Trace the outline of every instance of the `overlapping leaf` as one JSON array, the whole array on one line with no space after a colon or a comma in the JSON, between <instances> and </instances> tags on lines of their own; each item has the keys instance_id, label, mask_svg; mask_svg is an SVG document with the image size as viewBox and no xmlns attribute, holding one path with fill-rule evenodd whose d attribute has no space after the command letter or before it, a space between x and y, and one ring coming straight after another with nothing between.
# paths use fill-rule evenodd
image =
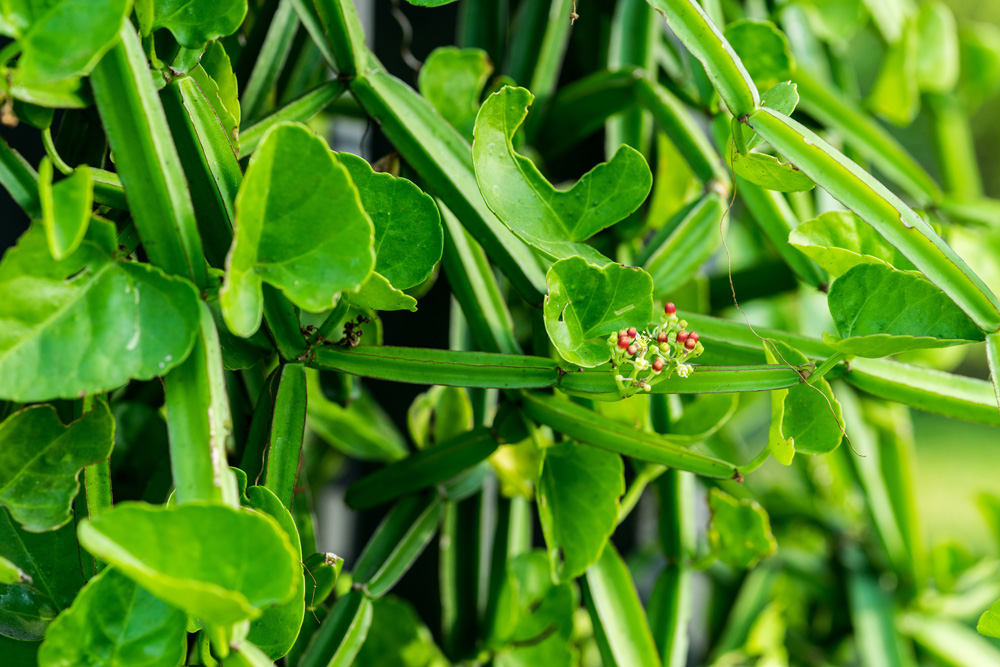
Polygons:
<instances>
[{"instance_id":1,"label":"overlapping leaf","mask_svg":"<svg viewBox=\"0 0 1000 667\"><path fill-rule=\"evenodd\" d=\"M479 188L487 204L500 220L524 241L555 259L580 256L602 266L609 261L583 242L601 230L620 221L636 210L648 196L652 182L650 170L641 154L629 146L621 146L610 161L593 168L568 190L559 190L552 186L529 159L517 153L512 144L514 134L524 120L533 97L526 89L507 86L487 98L476 119L473 158Z\"/></svg>"},{"instance_id":2,"label":"overlapping leaf","mask_svg":"<svg viewBox=\"0 0 1000 667\"><path fill-rule=\"evenodd\" d=\"M288 537L274 520L262 514L221 505L191 504L169 507L153 506L142 503L122 503L94 518L81 522L78 530L81 544L96 556L107 561L155 595L208 624L227 625L262 616L262 608L288 600L295 591L297 578L301 576L301 566Z\"/></svg>"},{"instance_id":3,"label":"overlapping leaf","mask_svg":"<svg viewBox=\"0 0 1000 667\"><path fill-rule=\"evenodd\" d=\"M652 316L652 278L641 269L612 264L600 269L579 257L557 261L547 273L548 294L544 305L544 318L546 331L562 357L568 361L583 366L594 367L610 359L610 350L607 339L610 334L632 326L642 329L648 324Z\"/></svg>"},{"instance_id":4,"label":"overlapping leaf","mask_svg":"<svg viewBox=\"0 0 1000 667\"><path fill-rule=\"evenodd\" d=\"M147 35L153 30L160 28L167 28L182 46L192 49L203 47L208 41L234 33L242 23L247 11L247 0L212 0L208 2L201 0L137 0L135 4L136 14L143 34Z\"/></svg>"},{"instance_id":5,"label":"overlapping leaf","mask_svg":"<svg viewBox=\"0 0 1000 667\"><path fill-rule=\"evenodd\" d=\"M254 155L237 197L235 238L227 260L226 281L220 293L220 301L226 322L232 332L247 338L259 328L263 312L262 281L278 287L295 305L313 313L330 309L341 291L358 289L369 277L376 261L373 247L374 229L347 170L329 150L325 142L302 125L280 124L271 129Z\"/></svg>"},{"instance_id":6,"label":"overlapping leaf","mask_svg":"<svg viewBox=\"0 0 1000 667\"><path fill-rule=\"evenodd\" d=\"M57 398L71 398L113 390L131 379L147 379L162 375L183 361L191 350L200 320L197 291L188 281L168 275L148 264L115 261L116 243L114 225L94 219L77 251L62 261L53 261L42 225L34 225L0 261L0 323L0 397L22 401L41 401Z\"/></svg>"},{"instance_id":7,"label":"overlapping leaf","mask_svg":"<svg viewBox=\"0 0 1000 667\"><path fill-rule=\"evenodd\" d=\"M336 157L347 169L360 195L363 207L374 225L375 265L372 275L356 294L346 292L345 297L357 306L379 310L416 309L416 299L401 292L420 284L430 276L443 251L443 233L439 212L433 199L408 180L385 173L376 173L364 159L342 152Z\"/></svg>"},{"instance_id":8,"label":"overlapping leaf","mask_svg":"<svg viewBox=\"0 0 1000 667\"><path fill-rule=\"evenodd\" d=\"M21 569L28 579L24 583L0 584L0 634L22 641L34 641L42 639L48 625L61 611L70 605L85 580L80 567L80 559L74 526L68 525L58 530L41 533L29 533L21 529L5 510L0 507L0 555Z\"/></svg>"},{"instance_id":9,"label":"overlapping leaf","mask_svg":"<svg viewBox=\"0 0 1000 667\"><path fill-rule=\"evenodd\" d=\"M796 451L808 454L825 454L837 448L841 442L843 434L843 419L841 407L825 377L810 383L800 383L788 389L771 391L772 418L769 433L769 448L776 459L784 465L790 464ZM779 341L772 341L765 344L764 349L769 364L800 366L808 365L808 359L798 351Z\"/></svg>"},{"instance_id":10,"label":"overlapping leaf","mask_svg":"<svg viewBox=\"0 0 1000 667\"><path fill-rule=\"evenodd\" d=\"M855 214L845 211L830 211L803 223L789 234L789 243L802 251L833 276L840 276L855 265L863 263L883 263L901 270L914 270L913 264L897 250L886 242L874 229Z\"/></svg>"},{"instance_id":11,"label":"overlapping leaf","mask_svg":"<svg viewBox=\"0 0 1000 667\"><path fill-rule=\"evenodd\" d=\"M15 93L20 86L37 89L60 83L74 85L69 80L89 73L106 51L116 43L119 31L130 7L128 0L54 0L46 2L35 0L21 0L17 2L7 3L0 9L0 32L16 39L20 55L10 80L11 89Z\"/></svg>"},{"instance_id":12,"label":"overlapping leaf","mask_svg":"<svg viewBox=\"0 0 1000 667\"><path fill-rule=\"evenodd\" d=\"M84 238L91 215L93 196L93 185L88 168L84 165L79 167L68 177L54 184L52 163L46 156L39 165L39 198L42 211L42 217L51 253L57 261L62 260L75 252Z\"/></svg>"},{"instance_id":13,"label":"overlapping leaf","mask_svg":"<svg viewBox=\"0 0 1000 667\"><path fill-rule=\"evenodd\" d=\"M38 667L77 667L84 664L93 667L118 667L122 665L133 665L137 667L176 667L183 663L187 648L186 617L184 612L157 598L116 569L109 568L90 581L68 609L62 612L49 628L38 655Z\"/></svg>"},{"instance_id":14,"label":"overlapping leaf","mask_svg":"<svg viewBox=\"0 0 1000 667\"><path fill-rule=\"evenodd\" d=\"M725 37L739 56L757 87L762 90L769 90L779 82L787 79L794 69L795 65L787 38L771 21L744 19L733 22L725 28Z\"/></svg>"},{"instance_id":15,"label":"overlapping leaf","mask_svg":"<svg viewBox=\"0 0 1000 667\"><path fill-rule=\"evenodd\" d=\"M106 459L110 455L114 438L114 421L106 405L98 400L93 409L68 426L62 426L54 407L47 405L29 407L7 418L0 426L0 505L4 505L25 530L37 532L53 530L71 521L73 500L79 489L78 474L84 466Z\"/></svg>"},{"instance_id":16,"label":"overlapping leaf","mask_svg":"<svg viewBox=\"0 0 1000 667\"><path fill-rule=\"evenodd\" d=\"M420 69L418 83L419 91L452 126L467 138L472 136L483 90L494 67L485 51L473 48L463 49L452 47L442 47L432 51Z\"/></svg>"},{"instance_id":17,"label":"overlapping leaf","mask_svg":"<svg viewBox=\"0 0 1000 667\"><path fill-rule=\"evenodd\" d=\"M912 349L943 347L982 340L985 335L957 305L935 286L918 274L896 270L885 264L858 264L835 281L828 296L829 307L840 337L825 335L825 340L831 347L848 354L866 357L880 357Z\"/></svg>"}]
</instances>

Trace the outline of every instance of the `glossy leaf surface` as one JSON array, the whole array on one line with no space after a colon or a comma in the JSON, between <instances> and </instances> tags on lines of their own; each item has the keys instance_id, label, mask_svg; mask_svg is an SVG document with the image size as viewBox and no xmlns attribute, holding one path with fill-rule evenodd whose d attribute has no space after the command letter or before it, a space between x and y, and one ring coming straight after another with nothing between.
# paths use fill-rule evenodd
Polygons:
<instances>
[{"instance_id":1,"label":"glossy leaf surface","mask_svg":"<svg viewBox=\"0 0 1000 667\"><path fill-rule=\"evenodd\" d=\"M247 0L212 0L212 2L201 2L197 0L137 0L136 11L143 34L159 28L168 29L182 46L192 49L202 47L210 40L229 35L236 31L242 22L247 11Z\"/></svg>"},{"instance_id":2,"label":"glossy leaf surface","mask_svg":"<svg viewBox=\"0 0 1000 667\"><path fill-rule=\"evenodd\" d=\"M652 278L641 269L613 264L600 268L589 264L585 259L577 257L560 260L547 273L548 294L545 301L544 314L546 331L562 357L568 361L586 367L594 367L610 359L609 334L634 326L642 330L652 317Z\"/></svg>"},{"instance_id":3,"label":"glossy leaf surface","mask_svg":"<svg viewBox=\"0 0 1000 667\"><path fill-rule=\"evenodd\" d=\"M108 458L114 441L114 421L106 405L98 400L93 409L71 424L64 426L52 406L45 405L29 407L7 418L0 427L0 505L4 505L25 530L38 532L54 530L71 521L73 500L79 490L78 475L83 467Z\"/></svg>"},{"instance_id":4,"label":"glossy leaf surface","mask_svg":"<svg viewBox=\"0 0 1000 667\"><path fill-rule=\"evenodd\" d=\"M300 565L289 539L274 520L261 514L220 505L191 503L174 507L160 507L137 503L123 503L96 518L80 522L79 533L81 544L91 552L112 564L152 593L207 623L225 625L260 616L264 606L281 603L291 597L300 574Z\"/></svg>"},{"instance_id":5,"label":"glossy leaf surface","mask_svg":"<svg viewBox=\"0 0 1000 667\"><path fill-rule=\"evenodd\" d=\"M512 143L514 134L523 122L533 98L527 90L508 86L488 97L477 115L473 148L473 158L480 190L490 208L510 229L527 243L555 259L580 255L601 265L607 262L596 251L581 243L601 230L618 222L637 209L647 197L652 183L651 173L642 155L628 146L620 148L609 162L599 165L585 175L568 190L558 190L551 185L529 159L517 153Z\"/></svg>"},{"instance_id":6,"label":"glossy leaf surface","mask_svg":"<svg viewBox=\"0 0 1000 667\"><path fill-rule=\"evenodd\" d=\"M183 663L187 647L186 616L183 611L157 598L116 569L107 569L89 582L71 606L52 623L39 652L38 663L40 667L77 667L81 665L96 667L117 667L127 665L138 667L176 667Z\"/></svg>"},{"instance_id":7,"label":"glossy leaf surface","mask_svg":"<svg viewBox=\"0 0 1000 667\"><path fill-rule=\"evenodd\" d=\"M186 280L168 276L149 264L116 261L112 225L94 220L78 250L61 262L52 259L42 226L34 225L0 261L0 291L9 296L0 301L0 319L6 322L0 337L0 396L23 401L41 401L59 397L73 398L116 389L130 379L149 379L163 374L184 360L192 347L199 320L198 293Z\"/></svg>"},{"instance_id":8,"label":"glossy leaf surface","mask_svg":"<svg viewBox=\"0 0 1000 667\"><path fill-rule=\"evenodd\" d=\"M494 68L486 52L480 49L460 49L452 47L443 47L434 50L425 61L419 72L418 86L420 92L455 129L465 137L472 137L476 117L479 111L482 92Z\"/></svg>"},{"instance_id":9,"label":"glossy leaf surface","mask_svg":"<svg viewBox=\"0 0 1000 667\"><path fill-rule=\"evenodd\" d=\"M984 339L983 334L964 312L933 285L919 275L895 270L885 264L861 264L851 269L835 282L828 296L830 311L841 339L828 338L828 344L845 353L868 357L884 356L909 349L946 346Z\"/></svg>"},{"instance_id":10,"label":"glossy leaf surface","mask_svg":"<svg viewBox=\"0 0 1000 667\"><path fill-rule=\"evenodd\" d=\"M236 200L236 233L227 262L226 282L220 293L220 301L227 324L234 333L247 338L259 328L263 313L262 281L278 287L295 305L313 313L332 308L341 290L357 290L373 271L375 256L373 248L374 229L347 170L329 150L325 142L301 125L281 124L270 131L254 155Z\"/></svg>"}]
</instances>

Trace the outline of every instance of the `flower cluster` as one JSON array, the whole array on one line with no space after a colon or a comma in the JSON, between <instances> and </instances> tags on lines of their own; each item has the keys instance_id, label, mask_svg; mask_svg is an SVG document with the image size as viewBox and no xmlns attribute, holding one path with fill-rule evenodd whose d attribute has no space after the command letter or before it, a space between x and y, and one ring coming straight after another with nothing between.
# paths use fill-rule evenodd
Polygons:
<instances>
[{"instance_id":1,"label":"flower cluster","mask_svg":"<svg viewBox=\"0 0 1000 667\"><path fill-rule=\"evenodd\" d=\"M694 370L687 363L705 351L697 332L686 330L687 322L678 318L675 304L669 302L665 305L661 323L653 328L640 332L634 327L613 333L607 339L612 350L611 361L617 386L622 397L627 397L642 391L648 392L656 383L672 376L675 371L682 377L686 377Z\"/></svg>"}]
</instances>

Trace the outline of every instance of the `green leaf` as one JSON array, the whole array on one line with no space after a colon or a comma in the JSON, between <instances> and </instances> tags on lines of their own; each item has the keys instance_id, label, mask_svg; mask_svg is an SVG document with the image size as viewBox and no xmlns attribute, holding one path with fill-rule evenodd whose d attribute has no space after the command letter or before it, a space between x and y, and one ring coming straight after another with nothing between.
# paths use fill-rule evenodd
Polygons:
<instances>
[{"instance_id":1,"label":"green leaf","mask_svg":"<svg viewBox=\"0 0 1000 667\"><path fill-rule=\"evenodd\" d=\"M774 109L785 115L791 115L798 105L799 101L798 85L789 81L785 81L774 85L761 96L761 106ZM764 138L752 131L746 141L749 151L764 142Z\"/></svg>"},{"instance_id":2,"label":"green leaf","mask_svg":"<svg viewBox=\"0 0 1000 667\"><path fill-rule=\"evenodd\" d=\"M1000 638L1000 601L997 601L980 616L977 625L977 631L981 634L989 637Z\"/></svg>"},{"instance_id":3,"label":"green leaf","mask_svg":"<svg viewBox=\"0 0 1000 667\"><path fill-rule=\"evenodd\" d=\"M461 49L454 47L440 47L431 52L420 69L418 80L419 91L452 126L467 138L472 136L483 90L494 68L486 52L480 49Z\"/></svg>"},{"instance_id":4,"label":"green leaf","mask_svg":"<svg viewBox=\"0 0 1000 667\"><path fill-rule=\"evenodd\" d=\"M775 157L767 154L755 152L742 153L734 151L735 155L726 156L736 174L751 182L767 189L782 192L790 192L807 191L815 188L815 183L804 173L791 163L783 163Z\"/></svg>"},{"instance_id":5,"label":"green leaf","mask_svg":"<svg viewBox=\"0 0 1000 667\"><path fill-rule=\"evenodd\" d=\"M220 302L227 325L235 334L248 337L259 328L263 313L262 281L280 289L291 302L310 312L321 312L334 306L337 295L344 290L357 290L371 274L375 260L373 246L374 229L347 170L329 150L324 140L313 134L303 125L279 124L270 130L253 157L236 199L236 232L227 261L226 281L220 292Z\"/></svg>"},{"instance_id":6,"label":"green leaf","mask_svg":"<svg viewBox=\"0 0 1000 667\"><path fill-rule=\"evenodd\" d=\"M5 557L0 556L0 585L18 584L27 582L30 583L30 577L14 563Z\"/></svg>"},{"instance_id":7,"label":"green leaf","mask_svg":"<svg viewBox=\"0 0 1000 667\"><path fill-rule=\"evenodd\" d=\"M661 663L649 626L647 618L640 601L630 572L613 544L608 544L599 561L588 569L585 580L584 597L604 664L619 667L635 665L658 667Z\"/></svg>"},{"instance_id":8,"label":"green leaf","mask_svg":"<svg viewBox=\"0 0 1000 667\"><path fill-rule=\"evenodd\" d=\"M544 320L547 333L562 357L568 361L586 367L597 366L609 360L611 355L608 336L623 328L634 326L642 330L652 318L652 278L642 269L611 264L602 269L592 265L580 256L557 261L549 270L546 277L548 290L544 305Z\"/></svg>"},{"instance_id":9,"label":"green leaf","mask_svg":"<svg viewBox=\"0 0 1000 667\"><path fill-rule=\"evenodd\" d=\"M329 552L313 553L304 562L304 567L309 573L309 586L305 592L306 608L313 611L321 607L326 600L333 592L344 565L344 559Z\"/></svg>"},{"instance_id":10,"label":"green leaf","mask_svg":"<svg viewBox=\"0 0 1000 667\"><path fill-rule=\"evenodd\" d=\"M781 81L788 79L795 67L787 37L770 21L743 19L729 24L724 31L725 37L740 58L757 87L762 90L769 90Z\"/></svg>"},{"instance_id":11,"label":"green leaf","mask_svg":"<svg viewBox=\"0 0 1000 667\"><path fill-rule=\"evenodd\" d=\"M130 502L119 504L95 518L83 520L78 529L81 544L95 555L107 561L154 594L207 624L226 625L260 617L262 608L288 600L295 590L301 567L288 537L274 520L259 513L216 504L190 503L170 508Z\"/></svg>"},{"instance_id":12,"label":"green leaf","mask_svg":"<svg viewBox=\"0 0 1000 667\"><path fill-rule=\"evenodd\" d=\"M921 4L917 22L918 45L916 70L918 86L922 91L946 94L951 92L958 83L960 68L960 58L958 34L954 15L949 7L941 1Z\"/></svg>"},{"instance_id":13,"label":"green leaf","mask_svg":"<svg viewBox=\"0 0 1000 667\"><path fill-rule=\"evenodd\" d=\"M238 85L231 61L223 45L218 41L211 41L200 61L201 69L216 83L218 101L232 119L233 127L239 128L241 118ZM219 111L215 98L209 97L211 104ZM223 126L230 128L228 119L223 119ZM220 119L224 115L220 112Z\"/></svg>"},{"instance_id":14,"label":"green leaf","mask_svg":"<svg viewBox=\"0 0 1000 667\"><path fill-rule=\"evenodd\" d=\"M130 379L149 379L164 374L182 362L191 350L200 319L197 292L188 281L167 275L152 265L114 261L115 242L113 225L93 219L80 249L62 261L53 261L42 225L34 225L0 261L0 292L7 296L0 301L0 320L5 323L0 334L0 396L22 402L66 398L106 392L125 384Z\"/></svg>"},{"instance_id":15,"label":"green leaf","mask_svg":"<svg viewBox=\"0 0 1000 667\"><path fill-rule=\"evenodd\" d=\"M830 312L841 338L825 336L827 344L841 352L862 357L879 357L911 349L943 347L984 339L984 334L954 302L920 275L896 270L884 264L859 264L849 270L834 282L828 296Z\"/></svg>"},{"instance_id":16,"label":"green leaf","mask_svg":"<svg viewBox=\"0 0 1000 667\"><path fill-rule=\"evenodd\" d=\"M305 573L300 569L295 582L295 590L292 596L287 602L265 609L260 617L252 621L247 639L262 650L270 660L276 660L287 654L297 639L303 621L305 610ZM292 516L277 496L266 487L252 486L246 490L246 505L273 518L287 537L296 554L296 561L301 562L302 558L299 534Z\"/></svg>"},{"instance_id":17,"label":"green leaf","mask_svg":"<svg viewBox=\"0 0 1000 667\"><path fill-rule=\"evenodd\" d=\"M476 119L473 157L479 189L489 207L505 225L527 243L555 259L582 256L595 263L606 264L607 260L591 247L581 243L601 230L620 221L639 208L649 193L652 183L650 170L641 154L631 147L621 146L611 160L592 169L568 190L558 190L550 184L531 161L515 151L512 142L515 133L524 120L534 96L526 89L506 86L486 99Z\"/></svg>"},{"instance_id":18,"label":"green leaf","mask_svg":"<svg viewBox=\"0 0 1000 667\"><path fill-rule=\"evenodd\" d=\"M23 531L4 509L0 509L0 555L19 567L26 576L28 585L15 584L11 585L0 584L0 634L22 641L41 640L48 625L62 609L69 607L85 579L80 566L79 548L76 539L74 526L68 525L58 530L37 534Z\"/></svg>"},{"instance_id":19,"label":"green leaf","mask_svg":"<svg viewBox=\"0 0 1000 667\"><path fill-rule=\"evenodd\" d=\"M32 406L10 416L0 426L0 504L5 506L26 531L39 532L54 530L71 521L73 500L79 490L78 474L84 466L107 459L111 453L114 437L114 421L106 405L97 400L93 409L67 426L62 425L54 408L50 405Z\"/></svg>"},{"instance_id":20,"label":"green leaf","mask_svg":"<svg viewBox=\"0 0 1000 667\"><path fill-rule=\"evenodd\" d=\"M93 196L93 185L88 168L84 165L76 168L72 174L53 185L53 168L51 160L45 156L39 166L39 198L42 211L42 218L50 250L54 259L60 261L72 254L83 241L91 215Z\"/></svg>"},{"instance_id":21,"label":"green leaf","mask_svg":"<svg viewBox=\"0 0 1000 667\"><path fill-rule=\"evenodd\" d=\"M769 446L776 459L784 465L789 465L796 451L808 454L824 454L835 450L841 442L844 428L841 407L825 377L810 383L803 382L789 388L771 392L772 419L769 431ZM773 341L763 346L769 364L802 366L808 363L808 359L792 347L779 341Z\"/></svg>"},{"instance_id":22,"label":"green leaf","mask_svg":"<svg viewBox=\"0 0 1000 667\"><path fill-rule=\"evenodd\" d=\"M101 58L117 41L119 31L130 7L128 0L57 0L42 2L19 2L14 9L5 3L3 22L12 36L17 38L21 53L11 77L11 85L15 88L19 85L39 87L88 74Z\"/></svg>"},{"instance_id":23,"label":"green leaf","mask_svg":"<svg viewBox=\"0 0 1000 667\"><path fill-rule=\"evenodd\" d=\"M153 30L160 28L167 28L182 46L191 49L197 49L204 46L208 41L233 34L241 25L247 12L247 0L213 0L209 2L198 0L144 0L136 3L136 12L143 35L147 35Z\"/></svg>"},{"instance_id":24,"label":"green leaf","mask_svg":"<svg viewBox=\"0 0 1000 667\"><path fill-rule=\"evenodd\" d=\"M378 173L363 159L347 153L335 155L347 170L360 195L362 206L374 225L375 271L358 294L345 294L349 301L358 306L383 310L404 308L416 310L416 300L400 292L420 284L430 276L443 251L443 232L439 212L433 199L408 180L385 173ZM387 290L401 303L392 309Z\"/></svg>"},{"instance_id":25,"label":"green leaf","mask_svg":"<svg viewBox=\"0 0 1000 667\"><path fill-rule=\"evenodd\" d=\"M708 534L712 552L723 562L738 568L751 568L764 558L774 554L777 549L777 543L771 531L768 515L756 500L749 499L737 499L715 487L709 494L709 505L712 515Z\"/></svg>"},{"instance_id":26,"label":"green leaf","mask_svg":"<svg viewBox=\"0 0 1000 667\"><path fill-rule=\"evenodd\" d=\"M62 612L49 628L38 654L38 667L77 667L84 664L93 667L116 667L126 665L141 665L145 667L176 667L183 663L187 648L186 613L154 596L118 570L109 568L90 581L69 609Z\"/></svg>"},{"instance_id":27,"label":"green leaf","mask_svg":"<svg viewBox=\"0 0 1000 667\"><path fill-rule=\"evenodd\" d=\"M429 630L417 614L410 603L391 595L374 602L372 620L366 639L355 659L354 666L359 667L446 667L451 664L436 645Z\"/></svg>"},{"instance_id":28,"label":"green leaf","mask_svg":"<svg viewBox=\"0 0 1000 667\"><path fill-rule=\"evenodd\" d=\"M840 276L854 266L862 263L885 264L901 270L914 270L914 265L895 248L887 243L874 229L855 214L845 211L830 211L801 224L789 234L789 243L799 249L835 277Z\"/></svg>"},{"instance_id":29,"label":"green leaf","mask_svg":"<svg viewBox=\"0 0 1000 667\"><path fill-rule=\"evenodd\" d=\"M472 403L465 389L457 387L435 386L426 392L422 393L415 398L407 413L407 422L410 435L418 449L424 449L446 441L472 429L474 425L474 417Z\"/></svg>"},{"instance_id":30,"label":"green leaf","mask_svg":"<svg viewBox=\"0 0 1000 667\"><path fill-rule=\"evenodd\" d=\"M497 664L509 667L539 664L538 657L548 658L541 664L569 667L573 655L569 648L569 639L572 633L572 611L577 605L572 584L552 581L550 562L544 552L536 550L521 554L508 561L505 575L498 597L496 610L487 642L488 646L498 648ZM511 647L505 650L500 648L506 645Z\"/></svg>"},{"instance_id":31,"label":"green leaf","mask_svg":"<svg viewBox=\"0 0 1000 667\"><path fill-rule=\"evenodd\" d=\"M598 560L617 524L620 498L625 491L624 468L621 457L616 454L567 441L544 449L538 487L537 501L540 520L551 562L553 575L561 581L569 581L583 574L589 566Z\"/></svg>"},{"instance_id":32,"label":"green leaf","mask_svg":"<svg viewBox=\"0 0 1000 667\"><path fill-rule=\"evenodd\" d=\"M920 100L918 84L918 67L919 47L917 30L914 23L908 22L901 39L891 47L883 60L880 72L867 102L871 110L896 125L907 126L912 122L920 108Z\"/></svg>"}]
</instances>

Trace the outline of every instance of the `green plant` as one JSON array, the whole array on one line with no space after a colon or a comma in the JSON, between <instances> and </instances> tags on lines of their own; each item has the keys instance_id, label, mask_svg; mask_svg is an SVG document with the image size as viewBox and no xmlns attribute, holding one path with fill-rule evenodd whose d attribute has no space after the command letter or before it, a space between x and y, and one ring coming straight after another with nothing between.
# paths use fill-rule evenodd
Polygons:
<instances>
[{"instance_id":1,"label":"green plant","mask_svg":"<svg viewBox=\"0 0 1000 667\"><path fill-rule=\"evenodd\" d=\"M5 664L76 665L579 665L1000 665L999 566L945 543L930 550L918 511L910 408L1000 427L1000 274L993 256L998 203L984 194L971 136L970 111L1000 89L1000 36L986 23L959 29L949 7L938 2L625 0L600 8L565 0L461 0L460 43L430 53L413 88L391 74L369 48L352 0L64 1L0 6L3 119L37 128L46 153L37 169L0 141L0 182L33 222L0 260L0 638ZM343 497L352 510L387 509L356 559L318 549L314 499L347 460L369 463ZM383 331L383 312L417 310L435 283L446 282L453 303L448 324L427 319L440 348L384 345L414 332ZM323 119L371 118L394 151L375 165L326 145ZM904 126L924 113L937 144L937 181L876 116ZM405 438L364 380L432 386L409 405ZM438 582L420 581L409 602L390 594L424 555L437 552ZM633 509L656 495L658 538L634 546ZM991 383L948 371L984 342ZM608 159L578 177L580 159L603 128ZM854 66L871 68L870 92L862 107ZM694 619L695 576L711 589ZM575 29L599 47L568 52ZM707 497L710 522L696 523L696 505ZM850 55L855 41L879 54ZM560 86L564 64L579 76Z\"/></svg>"}]
</instances>

